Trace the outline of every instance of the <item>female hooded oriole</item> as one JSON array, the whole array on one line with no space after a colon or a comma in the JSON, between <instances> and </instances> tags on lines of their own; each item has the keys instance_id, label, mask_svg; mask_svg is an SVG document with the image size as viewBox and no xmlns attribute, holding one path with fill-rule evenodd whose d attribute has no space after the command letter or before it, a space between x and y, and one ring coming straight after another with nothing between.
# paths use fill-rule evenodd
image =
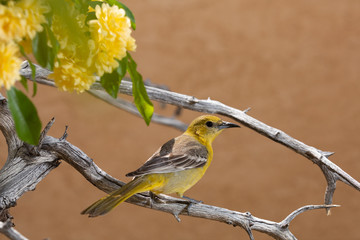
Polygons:
<instances>
[{"instance_id":1,"label":"female hooded oriole","mask_svg":"<svg viewBox=\"0 0 360 240\"><path fill-rule=\"evenodd\" d=\"M213 150L211 144L224 128L240 127L234 123L226 122L215 116L205 115L197 118L191 123L185 132L181 135L168 141L161 147L138 169L127 174L128 177L134 177L134 179L109 195L97 201L84 210L81 214L89 214L89 217L94 217L105 214L133 195L141 192L150 191L156 194L161 193L167 194L176 193L178 196L183 197L183 193L190 188L201 179L211 162L213 157Z\"/></svg>"}]
</instances>

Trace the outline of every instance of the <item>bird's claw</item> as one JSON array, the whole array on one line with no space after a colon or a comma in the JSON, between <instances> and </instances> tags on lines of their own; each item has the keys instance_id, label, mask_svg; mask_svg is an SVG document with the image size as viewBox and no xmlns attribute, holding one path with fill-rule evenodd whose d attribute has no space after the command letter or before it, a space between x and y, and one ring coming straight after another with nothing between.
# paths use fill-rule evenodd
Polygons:
<instances>
[{"instance_id":1,"label":"bird's claw","mask_svg":"<svg viewBox=\"0 0 360 240\"><path fill-rule=\"evenodd\" d=\"M150 205L151 209L152 207L154 202L161 204L164 204L168 202L160 196L150 191L149 192L150 199L149 197Z\"/></svg>"}]
</instances>

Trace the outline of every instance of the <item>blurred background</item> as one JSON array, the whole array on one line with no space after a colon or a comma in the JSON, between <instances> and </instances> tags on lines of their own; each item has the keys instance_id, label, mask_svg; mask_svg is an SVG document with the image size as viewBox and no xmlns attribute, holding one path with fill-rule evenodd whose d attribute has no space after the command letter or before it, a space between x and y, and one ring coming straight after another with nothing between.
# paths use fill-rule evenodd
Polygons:
<instances>
[{"instance_id":1,"label":"blurred background","mask_svg":"<svg viewBox=\"0 0 360 240\"><path fill-rule=\"evenodd\" d=\"M143 1L122 1L135 13L137 28L134 34L138 47L134 57L144 78L156 83L167 85L171 90L204 99L209 97L239 109L253 108L248 114L269 125L282 130L299 140L324 151L335 151L331 160L356 179L360 181L360 26L360 1L346 0L342 1L322 0L287 1L283 0L266 1L234 0L215 1L197 0L171 1L163 0ZM325 179L318 167L305 158L247 128L225 131L214 143L214 161L203 179L186 194L205 203L243 212L250 211L254 216L279 222L295 209L308 204L322 204L326 185ZM122 204L106 216L90 219L79 214L85 207L104 195L67 164L63 163L39 184L34 192L26 193L11 210L17 230L31 239L162 239L248 239L246 232L242 229L216 222L182 216L179 224L172 215L127 204ZM128 181L125 174L139 167L165 141L180 134L177 130L153 124L147 127L143 120L121 111L86 94L68 94L49 87L40 86L34 101L44 124L54 116L56 121L49 134L55 137L62 136L65 126L69 125L68 140L88 154L102 169L120 180ZM332 210L332 216L326 216L324 210L309 211L297 217L291 224L290 229L298 239L359 239L360 205L360 193L342 183L338 183L333 202L342 206ZM187 123L201 114L184 110L179 119ZM7 146L1 135L0 164L4 164L7 154ZM163 110L158 103L154 102L156 112L171 116L175 108L170 106ZM256 239L272 239L262 233L254 232Z\"/></svg>"}]
</instances>

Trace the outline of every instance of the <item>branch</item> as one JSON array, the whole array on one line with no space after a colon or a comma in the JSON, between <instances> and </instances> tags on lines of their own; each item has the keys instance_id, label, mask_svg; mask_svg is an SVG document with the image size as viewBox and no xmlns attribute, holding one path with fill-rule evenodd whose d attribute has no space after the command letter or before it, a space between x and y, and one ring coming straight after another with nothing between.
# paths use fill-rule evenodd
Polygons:
<instances>
[{"instance_id":1,"label":"branch","mask_svg":"<svg viewBox=\"0 0 360 240\"><path fill-rule=\"evenodd\" d=\"M141 117L141 115L137 109L135 105L130 102L120 98L115 99L109 95L109 94L102 90L97 90L91 89L87 91L94 96L118 108L126 111L130 113L139 117ZM163 125L173 127L181 131L185 131L187 129L187 125L184 123L174 118L165 117L158 114L154 113L152 117L152 122L154 122Z\"/></svg>"},{"instance_id":2,"label":"branch","mask_svg":"<svg viewBox=\"0 0 360 240\"><path fill-rule=\"evenodd\" d=\"M4 222L1 222L0 220L0 233L4 234L7 237L12 240L27 240L27 238L22 235L16 230L13 227L13 225L10 219L9 219Z\"/></svg>"},{"instance_id":3,"label":"branch","mask_svg":"<svg viewBox=\"0 0 360 240\"><path fill-rule=\"evenodd\" d=\"M141 117L141 115L138 111L135 105L123 99L119 98L115 99L105 92L103 88L99 90L93 89L88 90L87 92L96 97L120 109L130 113L139 117ZM186 124L178 120L173 117L167 117L154 113L152 117L152 122L160 124L167 126L173 127L181 131L185 131L187 127ZM40 83L47 86L56 87L54 82L46 77L52 72L48 70L39 66L39 65L34 64L36 68L36 82ZM28 79L32 79L32 72L28 61L23 61L20 72L21 75ZM146 85L149 86L155 86L160 89L167 89L161 85L155 85L148 82ZM177 109L174 115L178 115L179 110ZM125 78L122 82L128 81Z\"/></svg>"},{"instance_id":4,"label":"branch","mask_svg":"<svg viewBox=\"0 0 360 240\"><path fill-rule=\"evenodd\" d=\"M312 205L303 207L295 211L279 223L255 217L248 213L243 213L204 204L191 204L187 201L164 195L160 197L166 202L151 202L148 194L137 194L127 200L127 202L141 206L173 214L178 221L180 215L185 215L213 220L244 228L253 240L252 230L266 233L276 239L296 239L288 228L290 222L299 214L305 211L313 209L337 207L334 205L330 205L337 181L342 181L360 191L360 184L340 168L327 159L330 153L321 151L305 144L291 137L285 133L269 126L247 115L246 111L242 111L213 100L201 100L194 97L172 92L162 89L146 86L150 99L163 103L177 106L197 111L222 115L232 118L259 133L299 153L318 165L323 171L328 183L325 200L325 205ZM60 158L71 165L84 176L87 180L100 189L108 193L113 191L122 186L122 182L112 177L98 167L86 154L66 140L67 132L59 139L44 135L39 146L31 148L17 139L11 117L7 108L6 101L1 100L0 108L0 129L3 133L9 146L9 157L4 167L0 171L0 209L6 209L14 205L17 199L25 192L31 190L54 168L58 165ZM50 71L37 66L35 81L47 85L54 86L54 82L46 78ZM132 95L132 82L122 81L119 91L123 94ZM31 69L25 61L20 72L25 78L31 78ZM91 91L104 91L99 84L93 84ZM25 181L16 181L20 179Z\"/></svg>"},{"instance_id":5,"label":"branch","mask_svg":"<svg viewBox=\"0 0 360 240\"><path fill-rule=\"evenodd\" d=\"M1 170L0 181L0 209L6 209L14 204L7 204L5 200L11 197L16 201L25 191L20 192L16 189L29 189L23 186L26 185L34 186L45 177L39 173L47 174L49 170L41 168L42 164L58 165L58 159L62 159L73 167L95 186L105 192L109 193L121 187L124 183L112 177L98 167L91 158L78 148L70 143L65 139L66 133L59 139L49 136L43 137L41 145L37 146L38 155L31 155L32 151L25 152L25 148L20 147L23 151L15 156L16 161L11 161ZM248 233L251 239L253 239L252 232L254 230L265 233L277 239L296 239L288 228L290 221L298 214L307 210L314 209L335 207L335 205L322 205L302 208L288 217L283 221L279 223L255 217L248 213L243 213L205 204L189 204L188 201L164 195L160 195L163 201L151 201L149 194L137 194L127 200L127 202L140 206L173 214L179 222L179 215L184 215L212 220L221 222L244 228ZM32 176L27 182L19 182L13 180L18 176L24 176L25 173ZM45 129L47 130L52 125L54 120L52 120ZM6 179L11 179L12 185L7 185ZM34 166L32 172L28 171L29 166ZM16 177L12 177L15 171ZM23 167L15 167L18 165Z\"/></svg>"},{"instance_id":6,"label":"branch","mask_svg":"<svg viewBox=\"0 0 360 240\"><path fill-rule=\"evenodd\" d=\"M292 137L280 130L267 125L258 120L246 114L247 110L243 111L233 108L222 103L211 99L203 100L190 96L169 91L149 86L145 86L150 99L158 102L172 105L196 111L213 114L217 114L229 117L278 143L279 143L289 148L305 157L320 167L327 181L327 186L325 194L325 204L328 205L332 204L332 200L336 187L336 181L342 181L360 192L360 183L353 178L339 167L327 158L334 153L325 152L308 145ZM47 75L51 72L38 66L37 66L36 77L35 81L49 85L54 86L53 80L47 79ZM128 95L132 95L132 83L128 81L122 81L119 90L120 93ZM28 63L25 61L21 70L20 74L27 78L31 78L31 69ZM94 83L90 91L96 90L100 90L104 91L100 84Z\"/></svg>"}]
</instances>

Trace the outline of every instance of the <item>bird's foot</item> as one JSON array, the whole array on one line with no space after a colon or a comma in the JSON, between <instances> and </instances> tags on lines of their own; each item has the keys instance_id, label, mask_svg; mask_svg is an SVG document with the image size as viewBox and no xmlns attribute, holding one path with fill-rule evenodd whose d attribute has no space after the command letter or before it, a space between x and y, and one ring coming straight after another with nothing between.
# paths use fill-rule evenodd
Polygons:
<instances>
[{"instance_id":1,"label":"bird's foot","mask_svg":"<svg viewBox=\"0 0 360 240\"><path fill-rule=\"evenodd\" d=\"M187 200L191 203L189 204L199 204L204 202L200 200L201 201L197 200L196 200L186 196L182 196L182 198Z\"/></svg>"},{"instance_id":2,"label":"bird's foot","mask_svg":"<svg viewBox=\"0 0 360 240\"><path fill-rule=\"evenodd\" d=\"M186 202L187 206L184 207L182 211L186 209L186 210L188 213L189 215L189 212L190 208L194 205L203 203L203 201L196 200L185 196L182 196L182 198L187 200Z\"/></svg>"},{"instance_id":3,"label":"bird's foot","mask_svg":"<svg viewBox=\"0 0 360 240\"><path fill-rule=\"evenodd\" d=\"M151 209L152 207L154 202L158 203L163 204L167 203L167 201L161 197L161 196L154 193L150 191L149 192L150 199L149 197L150 205Z\"/></svg>"}]
</instances>

